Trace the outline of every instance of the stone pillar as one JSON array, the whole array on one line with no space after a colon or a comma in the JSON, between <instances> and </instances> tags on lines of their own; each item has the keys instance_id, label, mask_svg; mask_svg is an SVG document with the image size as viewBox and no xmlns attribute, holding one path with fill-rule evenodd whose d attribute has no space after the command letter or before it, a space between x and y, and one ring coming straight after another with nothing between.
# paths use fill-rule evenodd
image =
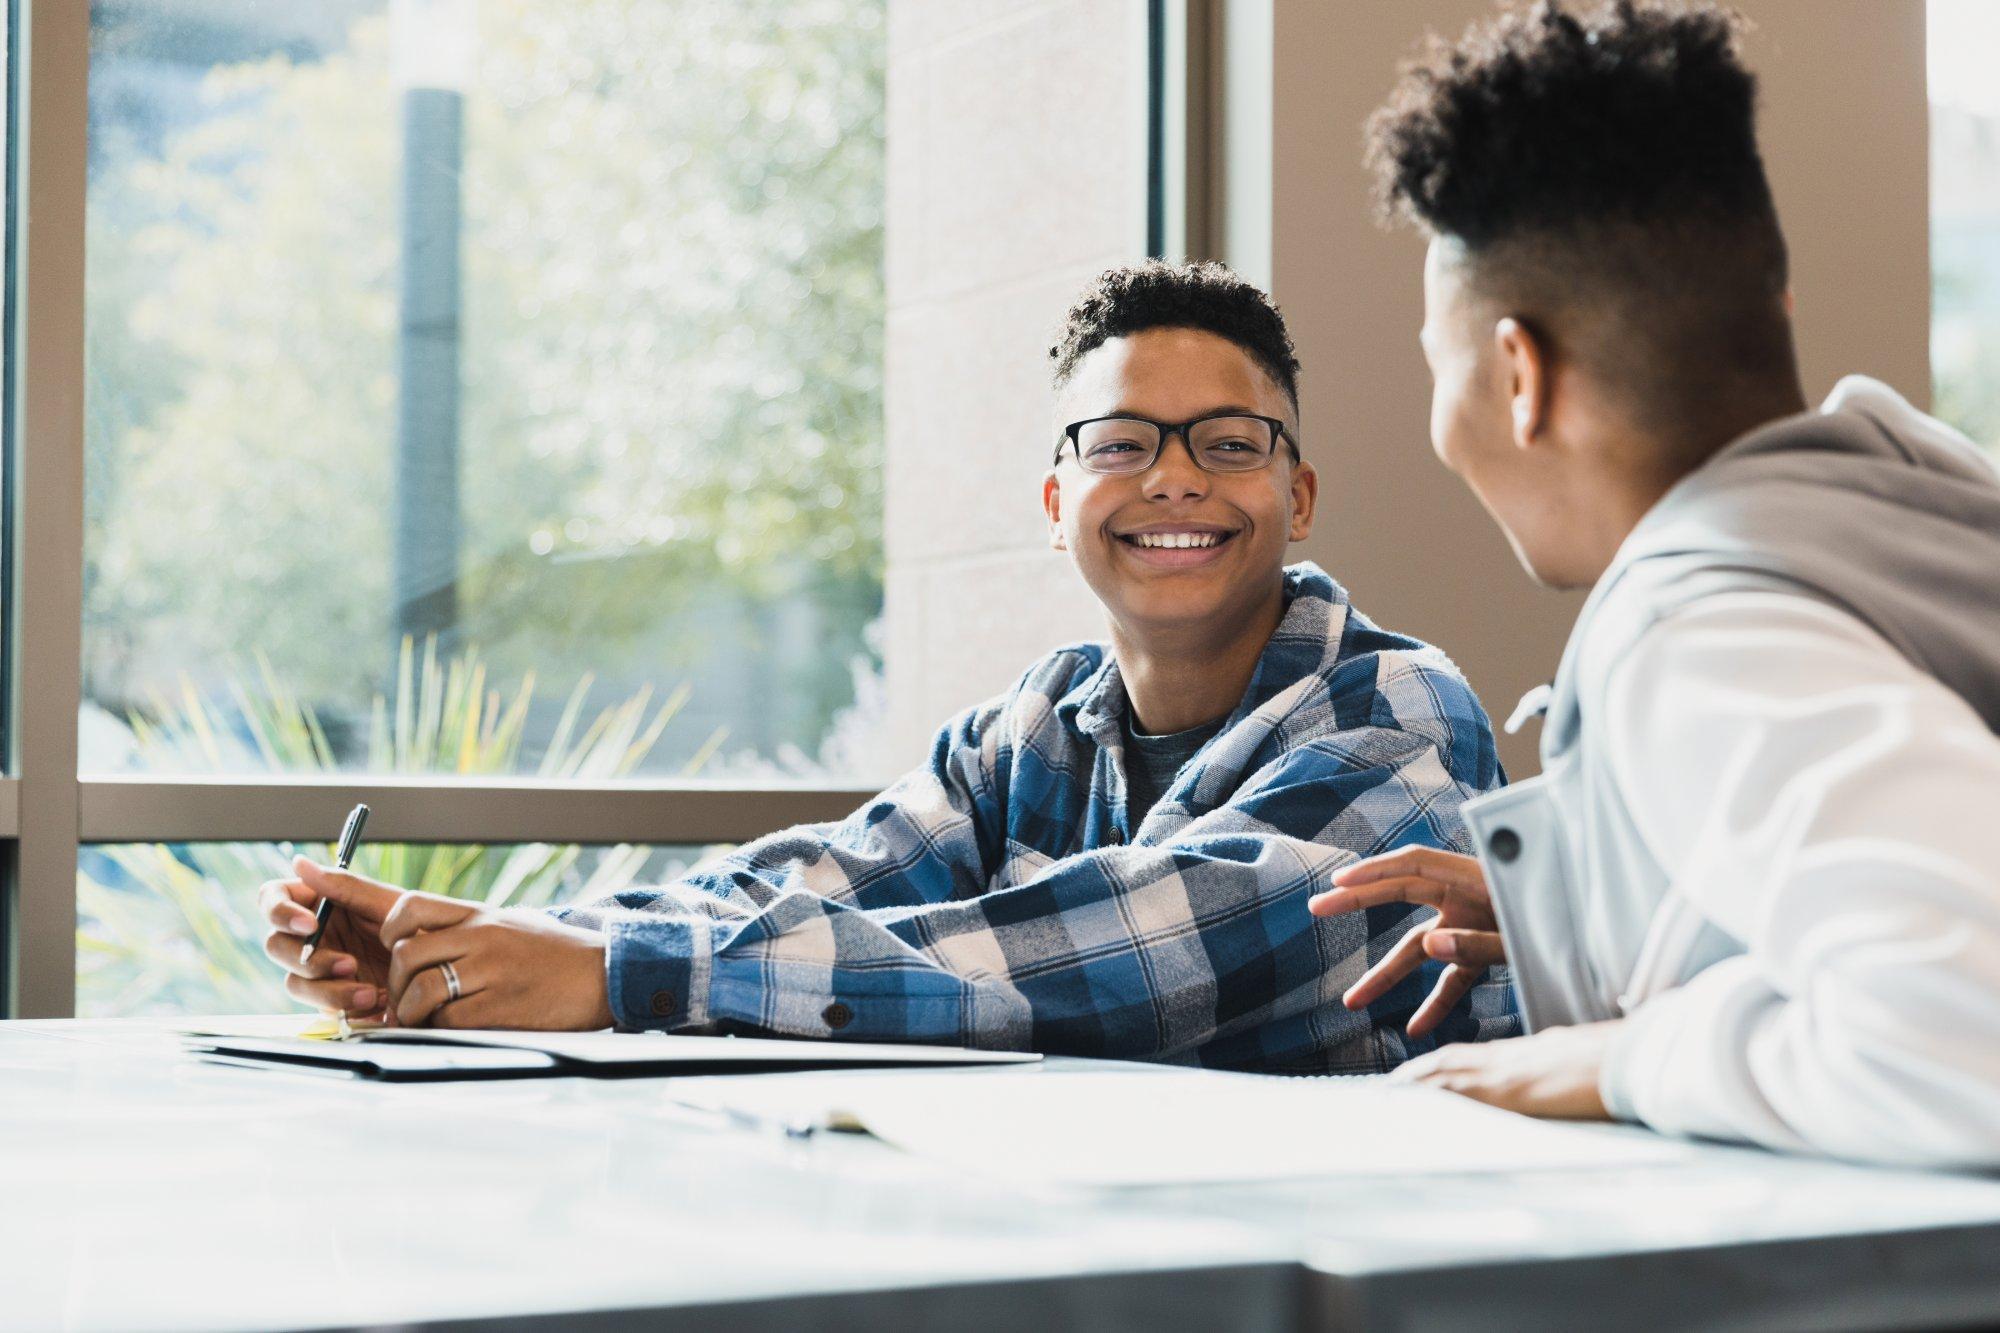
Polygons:
<instances>
[{"instance_id":1,"label":"stone pillar","mask_svg":"<svg viewBox=\"0 0 2000 1333\"><path fill-rule=\"evenodd\" d=\"M1031 660L1057 644L1104 635L1098 608L1063 554L1049 550L1038 496L1054 440L1046 353L1059 318L1076 291L1098 270L1143 254L1146 216L1145 5L1134 1L890 0L887 130L886 572L885 647L891 755L901 765L919 761L936 726L954 712L1004 690Z\"/></svg>"}]
</instances>

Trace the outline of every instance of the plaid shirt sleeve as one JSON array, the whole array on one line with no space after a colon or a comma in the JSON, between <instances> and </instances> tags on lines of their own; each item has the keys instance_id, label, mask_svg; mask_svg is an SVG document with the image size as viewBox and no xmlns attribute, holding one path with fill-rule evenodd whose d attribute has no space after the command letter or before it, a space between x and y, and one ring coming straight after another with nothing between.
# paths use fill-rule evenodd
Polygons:
<instances>
[{"instance_id":1,"label":"plaid shirt sleeve","mask_svg":"<svg viewBox=\"0 0 2000 1333\"><path fill-rule=\"evenodd\" d=\"M1238 781L1220 805L1203 806L1200 773L1185 774L1166 798L1204 810L1156 842L1106 846L1052 861L1009 843L1003 823L1001 770L1024 757L1002 741L1009 719L1000 704L967 713L938 736L930 762L841 823L788 830L747 846L714 868L667 886L560 912L567 920L606 932L611 1006L621 1026L931 1042L1259 1068L1380 1069L1431 1043L1403 1045L1399 1027L1427 987L1413 980L1365 1015L1344 1010L1338 996L1400 933L1409 909L1317 919L1304 906L1343 864L1408 842L1463 846L1458 804L1478 791L1478 779L1452 771L1462 745L1435 713L1437 681L1416 681L1431 724L1407 727L1378 699L1379 724L1324 729ZM1475 1015L1509 1008L1488 986L1450 1036L1492 1035ZM1483 714L1459 681L1455 685L1483 729Z\"/></svg>"}]
</instances>

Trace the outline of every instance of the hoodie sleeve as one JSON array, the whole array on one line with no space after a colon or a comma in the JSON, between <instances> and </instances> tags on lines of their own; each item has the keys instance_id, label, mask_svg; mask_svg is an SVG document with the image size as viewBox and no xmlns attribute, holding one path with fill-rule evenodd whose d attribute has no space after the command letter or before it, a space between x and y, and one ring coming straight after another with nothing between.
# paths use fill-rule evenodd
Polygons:
<instances>
[{"instance_id":1,"label":"hoodie sleeve","mask_svg":"<svg viewBox=\"0 0 2000 1333\"><path fill-rule=\"evenodd\" d=\"M1602 1089L1613 1112L1665 1130L1874 1161L1935 1165L2000 1165L2000 773L2000 742L1968 705L1845 612L1800 597L1740 592L1703 601L1655 625L1609 678L1605 719L1616 777L1645 837L1679 893L1746 948L1678 988L1641 1001L1631 1013L1603 1074Z\"/></svg>"}]
</instances>

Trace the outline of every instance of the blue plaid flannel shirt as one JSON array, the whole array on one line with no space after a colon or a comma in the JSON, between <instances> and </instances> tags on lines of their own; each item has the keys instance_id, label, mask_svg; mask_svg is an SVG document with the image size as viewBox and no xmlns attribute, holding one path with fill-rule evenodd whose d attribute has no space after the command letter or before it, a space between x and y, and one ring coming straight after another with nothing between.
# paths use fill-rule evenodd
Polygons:
<instances>
[{"instance_id":1,"label":"blue plaid flannel shirt","mask_svg":"<svg viewBox=\"0 0 2000 1333\"><path fill-rule=\"evenodd\" d=\"M1433 963L1362 1014L1344 1009L1340 994L1399 938L1418 910L1402 905L1323 919L1305 905L1348 862L1411 843L1469 851L1460 803L1504 782L1488 720L1466 680L1438 649L1376 628L1315 565L1286 570L1287 608L1239 705L1135 829L1127 808L1121 724L1127 701L1115 660L1102 644L1067 646L1036 663L1007 694L956 717L937 735L929 761L843 821L776 832L670 884L552 911L606 934L609 1002L621 1027L949 1043L1293 1073L1381 1071L1440 1042L1514 1035L1520 1026L1504 974L1490 974L1429 1039L1409 1040L1401 1029L1438 974Z\"/></svg>"}]
</instances>

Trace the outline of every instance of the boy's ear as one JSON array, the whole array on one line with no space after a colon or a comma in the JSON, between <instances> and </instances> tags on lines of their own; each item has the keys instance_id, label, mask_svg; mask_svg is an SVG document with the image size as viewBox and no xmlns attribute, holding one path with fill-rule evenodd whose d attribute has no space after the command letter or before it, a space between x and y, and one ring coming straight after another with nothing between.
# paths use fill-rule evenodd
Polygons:
<instances>
[{"instance_id":1,"label":"boy's ear","mask_svg":"<svg viewBox=\"0 0 2000 1333\"><path fill-rule=\"evenodd\" d=\"M1534 445L1547 424L1550 369L1546 344L1536 332L1517 318L1509 316L1496 322L1493 336L1499 363L1499 373L1505 378L1510 407L1513 442L1517 448L1526 449Z\"/></svg>"},{"instance_id":2,"label":"boy's ear","mask_svg":"<svg viewBox=\"0 0 2000 1333\"><path fill-rule=\"evenodd\" d=\"M1309 462L1300 461L1293 467L1290 485L1291 513L1289 541L1300 541L1309 536L1315 514L1318 489L1316 471Z\"/></svg>"},{"instance_id":3,"label":"boy's ear","mask_svg":"<svg viewBox=\"0 0 2000 1333\"><path fill-rule=\"evenodd\" d=\"M1045 474L1043 492L1044 511L1049 525L1049 538L1052 549L1067 550L1061 523L1061 488L1058 473L1052 470Z\"/></svg>"}]
</instances>

